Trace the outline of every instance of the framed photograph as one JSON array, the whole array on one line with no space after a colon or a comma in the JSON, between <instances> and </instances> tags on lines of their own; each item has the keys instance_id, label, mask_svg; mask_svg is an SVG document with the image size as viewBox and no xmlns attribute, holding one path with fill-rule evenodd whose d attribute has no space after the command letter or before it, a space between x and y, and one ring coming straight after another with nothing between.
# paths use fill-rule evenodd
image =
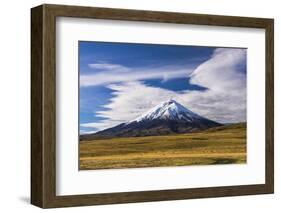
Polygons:
<instances>
[{"instance_id":1,"label":"framed photograph","mask_svg":"<svg viewBox=\"0 0 281 213\"><path fill-rule=\"evenodd\" d=\"M31 9L31 115L31 204L44 208L140 202L273 193L274 187L274 26L273 19L208 15L86 7L58 5L42 5Z\"/></svg>"}]
</instances>

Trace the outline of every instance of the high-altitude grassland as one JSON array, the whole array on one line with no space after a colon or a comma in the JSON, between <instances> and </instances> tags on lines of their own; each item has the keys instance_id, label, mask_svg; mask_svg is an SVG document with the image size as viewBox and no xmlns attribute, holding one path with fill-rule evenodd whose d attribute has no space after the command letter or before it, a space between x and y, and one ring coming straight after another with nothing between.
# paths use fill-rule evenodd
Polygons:
<instances>
[{"instance_id":1,"label":"high-altitude grassland","mask_svg":"<svg viewBox=\"0 0 281 213\"><path fill-rule=\"evenodd\" d=\"M240 163L246 163L246 123L235 124L211 128L200 132L159 136L129 137L118 137L106 139L84 140L80 142L80 153L79 160L80 170L95 169L108 169L129 168L152 167L182 166L193 165L229 164Z\"/></svg>"}]
</instances>

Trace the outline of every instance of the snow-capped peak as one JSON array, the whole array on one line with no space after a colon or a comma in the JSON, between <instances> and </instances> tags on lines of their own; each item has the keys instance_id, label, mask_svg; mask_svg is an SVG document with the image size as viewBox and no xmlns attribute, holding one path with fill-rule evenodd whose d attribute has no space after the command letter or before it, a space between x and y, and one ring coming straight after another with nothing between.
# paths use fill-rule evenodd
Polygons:
<instances>
[{"instance_id":1,"label":"snow-capped peak","mask_svg":"<svg viewBox=\"0 0 281 213\"><path fill-rule=\"evenodd\" d=\"M145 121L154 120L167 120L184 121L191 122L195 119L199 119L202 117L198 115L189 110L174 100L171 99L158 105L145 113L144 114L129 122L128 123Z\"/></svg>"}]
</instances>

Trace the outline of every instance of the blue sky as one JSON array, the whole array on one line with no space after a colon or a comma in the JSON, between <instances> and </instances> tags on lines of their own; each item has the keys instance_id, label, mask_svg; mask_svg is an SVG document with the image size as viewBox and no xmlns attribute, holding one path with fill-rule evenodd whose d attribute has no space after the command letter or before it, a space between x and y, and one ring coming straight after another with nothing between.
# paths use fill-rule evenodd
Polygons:
<instances>
[{"instance_id":1,"label":"blue sky","mask_svg":"<svg viewBox=\"0 0 281 213\"><path fill-rule=\"evenodd\" d=\"M190 109L202 115L221 122L245 121L246 117L246 49L222 48L191 46L144 44L111 43L101 42L91 42L79 41L79 48L80 94L80 133L86 133L95 132L115 125L133 119L160 102L170 98L175 99ZM231 108L220 113L220 109L214 105L222 104L222 105L231 103L237 105L236 109ZM229 90L233 96L233 100L229 100L228 94L225 94L225 89ZM234 110L238 110L237 115L232 114ZM237 99L238 91L242 97Z\"/></svg>"}]
</instances>

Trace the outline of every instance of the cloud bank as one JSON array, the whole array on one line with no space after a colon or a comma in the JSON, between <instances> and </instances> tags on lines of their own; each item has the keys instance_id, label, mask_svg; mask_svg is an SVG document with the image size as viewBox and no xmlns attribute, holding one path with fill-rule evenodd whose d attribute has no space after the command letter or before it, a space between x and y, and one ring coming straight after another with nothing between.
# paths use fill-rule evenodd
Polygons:
<instances>
[{"instance_id":1,"label":"cloud bank","mask_svg":"<svg viewBox=\"0 0 281 213\"><path fill-rule=\"evenodd\" d=\"M179 66L163 66L155 68L149 68L151 67L143 68L129 68L121 65L115 64L107 64L103 63L101 64L88 64L89 67L97 70L101 70L103 72L98 72L94 74L82 75L80 77L80 86L82 87L95 86L106 85L114 83L123 83L143 80L154 79L162 79L166 81L170 79L185 77L194 70L185 67Z\"/></svg>"},{"instance_id":2,"label":"cloud bank","mask_svg":"<svg viewBox=\"0 0 281 213\"><path fill-rule=\"evenodd\" d=\"M148 71L142 71L130 72L123 69L116 71L121 75L117 76L111 68L106 73L98 73L93 76L81 76L81 86L99 85L103 84L114 91L113 96L109 104L103 106L106 110L96 112L96 116L104 118L104 120L94 123L81 124L82 127L90 127L94 128L98 131L134 119L154 106L171 98L179 102L189 109L203 116L221 123L229 123L246 121L246 74L241 69L241 65L246 64L246 49L235 49L218 48L214 52L210 59L201 64L194 70L190 70L180 69L172 71L158 70L154 72ZM200 91L198 90L177 92L161 88L149 86L145 85L141 80L157 78L165 78L165 75L170 75L169 78L183 77L190 78L191 83L207 88L207 90ZM107 75L106 80L104 75Z\"/></svg>"}]
</instances>

